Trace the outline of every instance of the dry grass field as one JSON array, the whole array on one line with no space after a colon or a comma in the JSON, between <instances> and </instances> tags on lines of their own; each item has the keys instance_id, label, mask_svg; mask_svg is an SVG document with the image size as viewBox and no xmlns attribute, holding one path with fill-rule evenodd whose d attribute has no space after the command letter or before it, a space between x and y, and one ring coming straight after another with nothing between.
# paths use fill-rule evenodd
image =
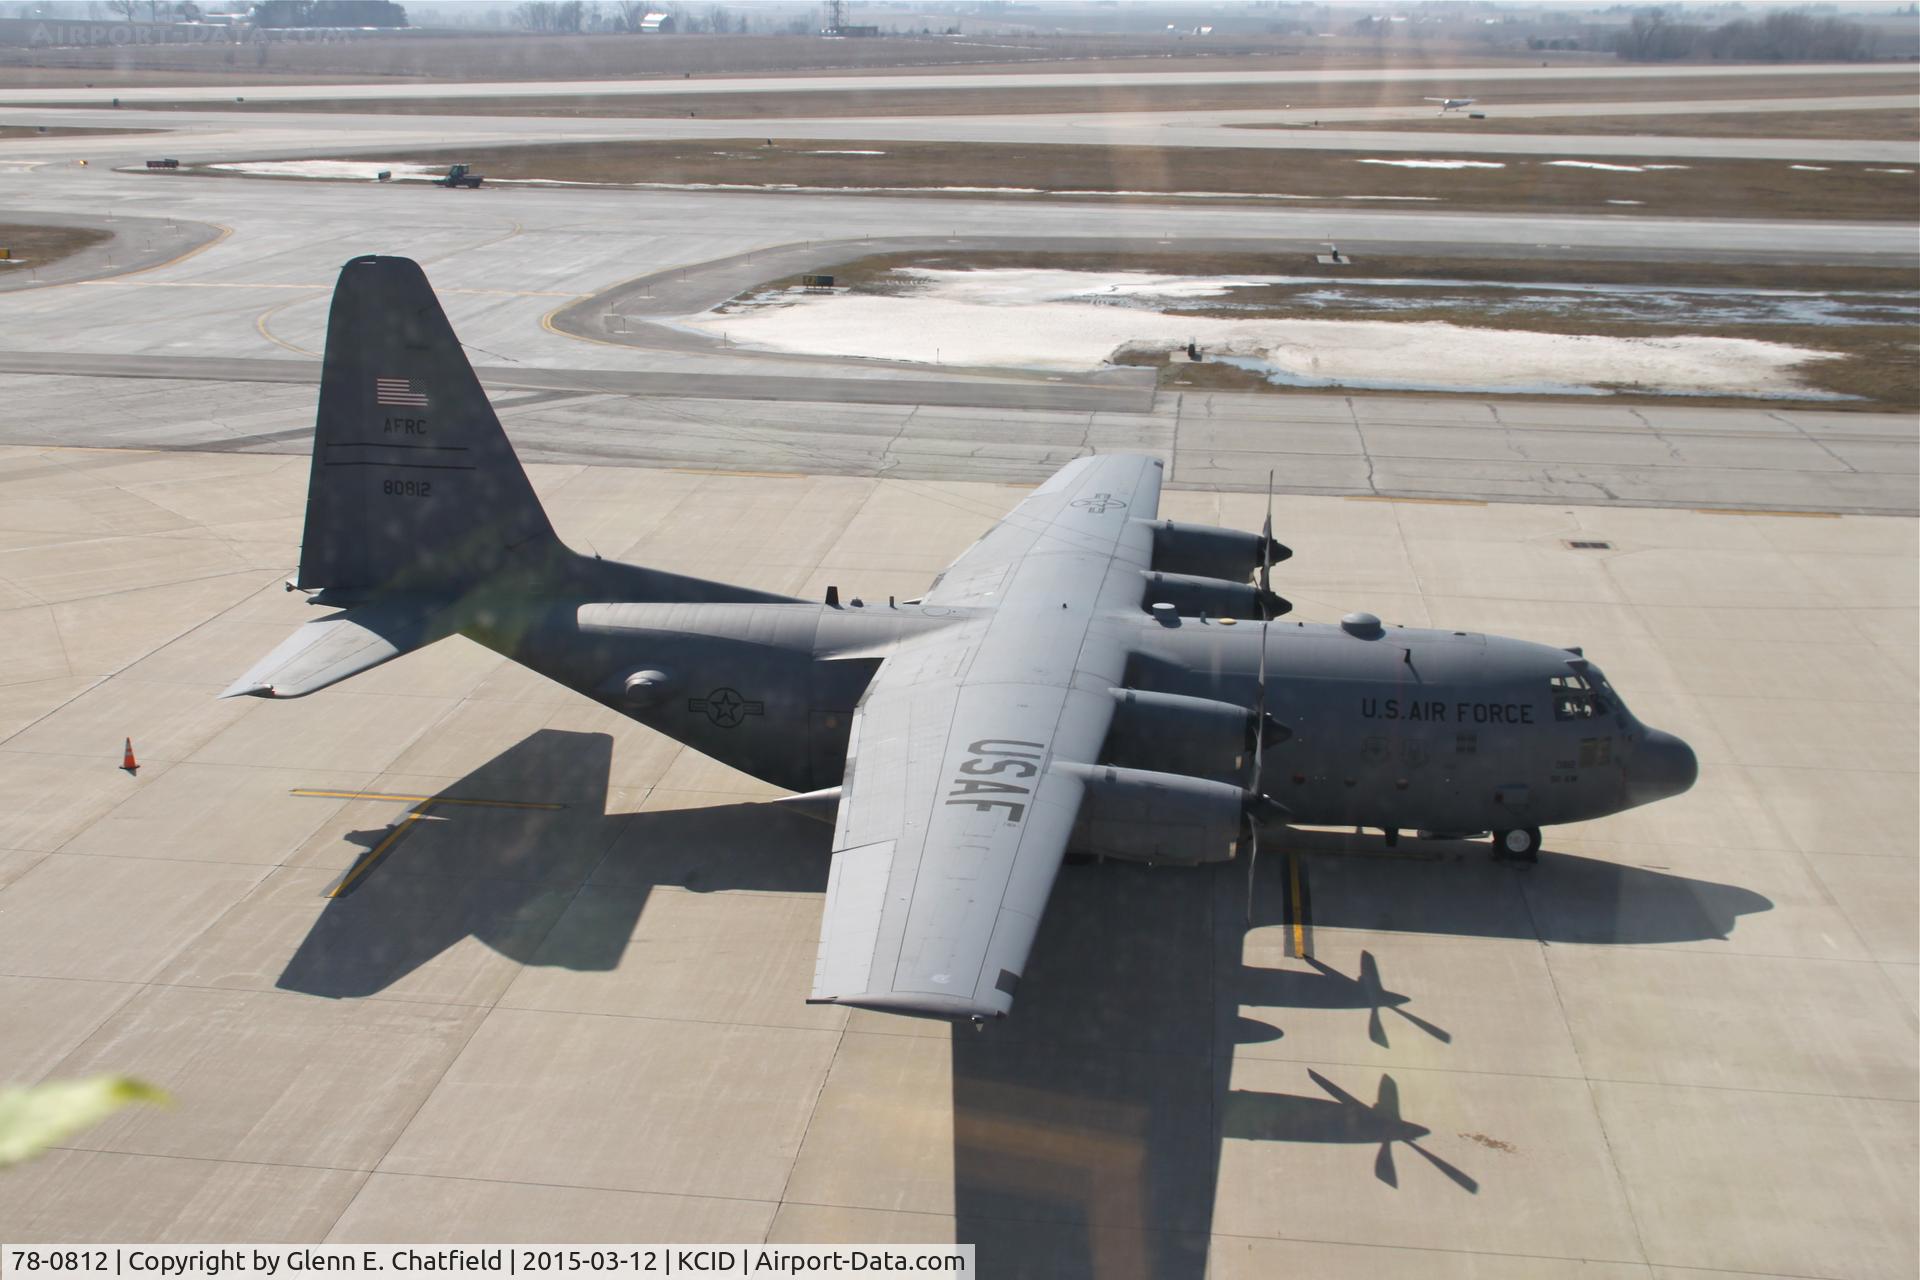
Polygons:
<instances>
[{"instance_id":1,"label":"dry grass field","mask_svg":"<svg viewBox=\"0 0 1920 1280\"><path fill-rule=\"evenodd\" d=\"M1620 213L1705 217L1814 218L1829 220L1909 220L1920 201L1920 177L1860 164L1835 164L1817 172L1796 170L1784 161L1698 159L1683 163L1610 157L1606 164L1664 166L1636 172L1565 166L1525 157L1482 157L1476 162L1495 167L1454 169L1396 167L1376 153L1044 145L782 140L744 139L564 144L394 152L377 160L437 165L464 161L489 178L625 184L780 186L845 191L979 194L982 188L1011 198L1070 195L1131 200L1284 199L1288 204L1420 201L1424 207L1467 210ZM1448 162L1473 161L1473 156L1448 156Z\"/></svg>"},{"instance_id":2,"label":"dry grass field","mask_svg":"<svg viewBox=\"0 0 1920 1280\"><path fill-rule=\"evenodd\" d=\"M1257 110L1399 107L1423 109L1432 84L1344 83L1286 85L1237 84L1022 87L1017 80L993 89L941 88L930 75L928 87L902 90L741 93L700 93L697 81L683 93L667 95L581 95L406 98L378 104L380 114L544 116L567 117L762 119ZM1647 80L1580 82L1576 95L1583 102L1830 96L1908 92L1913 82L1911 71L1783 78L1762 73L1704 79L1680 76ZM313 102L143 102L130 105L159 110L364 113L377 108L362 99ZM1342 128L1454 128L1499 126L1525 132L1530 121L1469 120L1464 115L1348 125L1334 117L1326 123ZM1568 102L1571 96L1565 83L1522 82L1498 86L1498 103L1510 105ZM1674 116L1678 131L1707 116ZM1661 132L1656 117L1643 132ZM1732 117L1772 122L1776 116ZM1787 133L1780 136L1855 136ZM1634 132L1602 127L1592 132ZM1158 68L1156 62L1128 69ZM1906 135L1869 133L1862 137Z\"/></svg>"},{"instance_id":3,"label":"dry grass field","mask_svg":"<svg viewBox=\"0 0 1920 1280\"><path fill-rule=\"evenodd\" d=\"M0 141L14 138L65 137L91 135L152 133L157 130L143 129L120 129L86 128L59 126L38 126L0 125Z\"/></svg>"},{"instance_id":4,"label":"dry grass field","mask_svg":"<svg viewBox=\"0 0 1920 1280\"><path fill-rule=\"evenodd\" d=\"M602 79L806 73L861 74L956 68L983 70L1053 62L1063 71L1182 70L1217 68L1297 69L1321 66L1397 66L1401 67L1531 65L1538 57L1520 50L1509 55L1443 40L1387 51L1370 41L1261 36L1209 39L1204 45L1157 36L1117 35L926 37L824 40L809 36L454 35L420 32L238 46L209 44L0 50L9 83L19 87L177 85L306 81ZM1568 65L1610 57L1558 55Z\"/></svg>"},{"instance_id":5,"label":"dry grass field","mask_svg":"<svg viewBox=\"0 0 1920 1280\"><path fill-rule=\"evenodd\" d=\"M1612 285L1652 285L1749 290L1778 289L1820 293L1911 294L1920 290L1920 273L1896 268L1855 265L1730 262L1661 262L1621 259L1543 261L1534 257L1406 256L1368 253L1334 270L1291 247L1270 255L1176 251L1084 254L1007 250L873 254L819 270L835 274L837 286L864 291L886 291L890 274L900 268L1124 271L1194 276L1311 275L1338 281L1376 279ZM801 284L798 277L759 288Z\"/></svg>"},{"instance_id":6,"label":"dry grass field","mask_svg":"<svg viewBox=\"0 0 1920 1280\"><path fill-rule=\"evenodd\" d=\"M12 261L35 267L45 266L112 237L110 232L85 228L0 222L0 246L9 250ZM18 270L20 267L0 267L4 271Z\"/></svg>"},{"instance_id":7,"label":"dry grass field","mask_svg":"<svg viewBox=\"0 0 1920 1280\"><path fill-rule=\"evenodd\" d=\"M1456 133L1483 132L1532 135L1734 137L1920 141L1920 109L1805 111L1602 116L1591 115L1501 117L1493 106L1485 119L1473 119L1458 112L1428 119L1384 121L1327 121L1328 125L1343 130ZM1228 127L1259 129L1291 129L1299 126L1272 124L1248 124Z\"/></svg>"}]
</instances>

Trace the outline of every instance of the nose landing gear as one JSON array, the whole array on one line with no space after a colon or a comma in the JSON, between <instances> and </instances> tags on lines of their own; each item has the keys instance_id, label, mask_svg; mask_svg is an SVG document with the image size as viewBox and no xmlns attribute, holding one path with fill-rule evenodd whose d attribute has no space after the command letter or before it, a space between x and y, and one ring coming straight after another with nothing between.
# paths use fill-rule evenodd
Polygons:
<instances>
[{"instance_id":1,"label":"nose landing gear","mask_svg":"<svg viewBox=\"0 0 1920 1280\"><path fill-rule=\"evenodd\" d=\"M1508 860L1526 863L1537 863L1541 841L1541 834L1539 828L1520 828L1493 832L1493 849L1496 860Z\"/></svg>"}]
</instances>

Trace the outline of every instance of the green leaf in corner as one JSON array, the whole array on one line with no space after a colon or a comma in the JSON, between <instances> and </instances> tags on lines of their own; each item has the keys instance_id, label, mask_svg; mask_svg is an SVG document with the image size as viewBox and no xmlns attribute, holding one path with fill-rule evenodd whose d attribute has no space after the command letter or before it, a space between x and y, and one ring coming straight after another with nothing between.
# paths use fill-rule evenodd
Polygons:
<instances>
[{"instance_id":1,"label":"green leaf in corner","mask_svg":"<svg viewBox=\"0 0 1920 1280\"><path fill-rule=\"evenodd\" d=\"M136 1102L167 1103L169 1095L156 1087L126 1077L104 1076L81 1080L48 1082L33 1086L0 1089L0 1168L24 1161L66 1137L86 1129L126 1105Z\"/></svg>"}]
</instances>

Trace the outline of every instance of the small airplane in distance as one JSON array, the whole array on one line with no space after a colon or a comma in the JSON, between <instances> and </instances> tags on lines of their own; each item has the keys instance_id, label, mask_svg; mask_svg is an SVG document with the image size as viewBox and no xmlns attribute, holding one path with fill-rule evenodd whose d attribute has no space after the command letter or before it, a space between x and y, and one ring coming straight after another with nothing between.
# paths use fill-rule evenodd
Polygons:
<instances>
[{"instance_id":1,"label":"small airplane in distance","mask_svg":"<svg viewBox=\"0 0 1920 1280\"><path fill-rule=\"evenodd\" d=\"M1475 103L1477 99L1473 98L1433 97L1425 97L1425 101L1442 103L1442 113L1462 109Z\"/></svg>"},{"instance_id":2,"label":"small airplane in distance","mask_svg":"<svg viewBox=\"0 0 1920 1280\"><path fill-rule=\"evenodd\" d=\"M918 600L805 599L578 554L559 539L421 269L407 258L360 257L342 268L329 319L296 589L338 612L306 623L222 695L297 698L457 633L713 758L799 794L779 802L835 826L812 1001L975 1021L1009 1012L1060 866L1069 852L1184 866L1248 857L1250 886L1262 831L1282 822L1493 836L1501 856L1534 860L1543 824L1593 819L1684 792L1696 779L1695 755L1683 740L1641 724L1582 651L1457 630L1389 627L1363 612L1334 623L1273 623L1292 607L1270 589L1271 566L1292 552L1261 534L1159 518L1163 459L1123 453L1079 457L1054 474L950 565Z\"/></svg>"}]
</instances>

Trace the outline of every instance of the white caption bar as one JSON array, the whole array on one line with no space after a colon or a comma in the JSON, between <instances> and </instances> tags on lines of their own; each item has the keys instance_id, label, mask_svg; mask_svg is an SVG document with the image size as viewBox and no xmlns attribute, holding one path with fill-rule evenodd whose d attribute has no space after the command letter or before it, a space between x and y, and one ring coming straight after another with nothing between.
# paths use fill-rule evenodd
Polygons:
<instances>
[{"instance_id":1,"label":"white caption bar","mask_svg":"<svg viewBox=\"0 0 1920 1280\"><path fill-rule=\"evenodd\" d=\"M603 1276L607 1278L669 1276L726 1277L790 1277L854 1275L904 1275L976 1276L973 1244L933 1245L861 1244L823 1245L725 1244L615 1245L423 1245L337 1246L0 1244L0 1280L85 1280L90 1277L114 1277L129 1280L213 1280L240 1275L265 1280L320 1273L391 1277L458 1274L505 1277Z\"/></svg>"}]
</instances>

